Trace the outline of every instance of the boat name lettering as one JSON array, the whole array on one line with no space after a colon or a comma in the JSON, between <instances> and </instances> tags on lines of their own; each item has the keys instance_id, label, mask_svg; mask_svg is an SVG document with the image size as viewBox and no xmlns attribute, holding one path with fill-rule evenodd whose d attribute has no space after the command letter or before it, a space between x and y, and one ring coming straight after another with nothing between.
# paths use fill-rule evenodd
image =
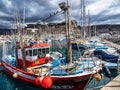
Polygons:
<instances>
[{"instance_id":1,"label":"boat name lettering","mask_svg":"<svg viewBox=\"0 0 120 90\"><path fill-rule=\"evenodd\" d=\"M81 82L81 81L89 79L89 77L87 75L86 77L78 79L74 79L75 82Z\"/></svg>"},{"instance_id":2,"label":"boat name lettering","mask_svg":"<svg viewBox=\"0 0 120 90\"><path fill-rule=\"evenodd\" d=\"M60 86L53 85L52 84L51 89L71 89L75 86L74 85L70 85Z\"/></svg>"}]
</instances>

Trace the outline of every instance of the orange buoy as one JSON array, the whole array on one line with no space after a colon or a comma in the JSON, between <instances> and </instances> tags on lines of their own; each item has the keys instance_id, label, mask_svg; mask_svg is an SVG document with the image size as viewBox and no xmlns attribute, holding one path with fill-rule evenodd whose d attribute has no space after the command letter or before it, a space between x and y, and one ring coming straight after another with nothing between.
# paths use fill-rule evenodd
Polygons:
<instances>
[{"instance_id":1,"label":"orange buoy","mask_svg":"<svg viewBox=\"0 0 120 90\"><path fill-rule=\"evenodd\" d=\"M52 78L49 76L45 76L43 77L37 77L35 81L36 85L40 85L41 84L43 88L50 88L52 84Z\"/></svg>"},{"instance_id":2,"label":"orange buoy","mask_svg":"<svg viewBox=\"0 0 120 90\"><path fill-rule=\"evenodd\" d=\"M16 74L15 72L13 75L13 78L17 78L18 76L17 72Z\"/></svg>"},{"instance_id":3,"label":"orange buoy","mask_svg":"<svg viewBox=\"0 0 120 90\"><path fill-rule=\"evenodd\" d=\"M99 73L95 73L97 74L94 74L94 78L96 81L100 81L102 78L102 77Z\"/></svg>"},{"instance_id":4,"label":"orange buoy","mask_svg":"<svg viewBox=\"0 0 120 90\"><path fill-rule=\"evenodd\" d=\"M44 88L50 88L52 84L52 78L50 76L46 76L42 79L41 84Z\"/></svg>"}]
</instances>

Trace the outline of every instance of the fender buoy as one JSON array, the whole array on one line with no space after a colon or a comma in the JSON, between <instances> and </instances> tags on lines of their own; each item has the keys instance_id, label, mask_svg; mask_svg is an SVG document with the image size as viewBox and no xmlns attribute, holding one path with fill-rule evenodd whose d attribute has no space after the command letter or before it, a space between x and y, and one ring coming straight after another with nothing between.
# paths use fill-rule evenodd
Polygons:
<instances>
[{"instance_id":1,"label":"fender buoy","mask_svg":"<svg viewBox=\"0 0 120 90\"><path fill-rule=\"evenodd\" d=\"M35 81L36 85L40 85L40 83L42 87L45 88L50 88L52 84L52 78L49 76L46 76L42 77L37 77Z\"/></svg>"},{"instance_id":2,"label":"fender buoy","mask_svg":"<svg viewBox=\"0 0 120 90\"><path fill-rule=\"evenodd\" d=\"M50 76L46 76L42 79L41 84L44 88L50 88L52 84L52 78Z\"/></svg>"},{"instance_id":3,"label":"fender buoy","mask_svg":"<svg viewBox=\"0 0 120 90\"><path fill-rule=\"evenodd\" d=\"M48 63L49 59L49 57L46 57L45 59L45 63Z\"/></svg>"},{"instance_id":4,"label":"fender buoy","mask_svg":"<svg viewBox=\"0 0 120 90\"><path fill-rule=\"evenodd\" d=\"M40 79L40 77L37 77L35 81L35 84L39 86L41 84Z\"/></svg>"},{"instance_id":5,"label":"fender buoy","mask_svg":"<svg viewBox=\"0 0 120 90\"><path fill-rule=\"evenodd\" d=\"M45 63L49 63L47 62L51 61L52 58L51 57L49 54L47 54L45 59Z\"/></svg>"},{"instance_id":6,"label":"fender buoy","mask_svg":"<svg viewBox=\"0 0 120 90\"><path fill-rule=\"evenodd\" d=\"M100 74L103 79L104 75L105 74Z\"/></svg>"},{"instance_id":7,"label":"fender buoy","mask_svg":"<svg viewBox=\"0 0 120 90\"><path fill-rule=\"evenodd\" d=\"M97 74L94 74L94 78L96 81L100 81L102 78L102 77L99 73L95 73Z\"/></svg>"},{"instance_id":8,"label":"fender buoy","mask_svg":"<svg viewBox=\"0 0 120 90\"><path fill-rule=\"evenodd\" d=\"M18 76L17 72L16 74L15 72L13 75L13 78L17 78Z\"/></svg>"},{"instance_id":9,"label":"fender buoy","mask_svg":"<svg viewBox=\"0 0 120 90\"><path fill-rule=\"evenodd\" d=\"M0 61L0 66L2 66L2 63Z\"/></svg>"},{"instance_id":10,"label":"fender buoy","mask_svg":"<svg viewBox=\"0 0 120 90\"><path fill-rule=\"evenodd\" d=\"M107 77L111 78L111 73L108 67L103 64L102 63L102 68L104 72Z\"/></svg>"}]
</instances>

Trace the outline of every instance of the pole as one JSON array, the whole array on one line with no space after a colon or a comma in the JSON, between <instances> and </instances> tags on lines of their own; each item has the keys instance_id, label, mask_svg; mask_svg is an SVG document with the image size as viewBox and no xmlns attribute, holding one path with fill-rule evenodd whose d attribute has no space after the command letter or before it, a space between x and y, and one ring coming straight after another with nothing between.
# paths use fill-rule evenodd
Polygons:
<instances>
[{"instance_id":1,"label":"pole","mask_svg":"<svg viewBox=\"0 0 120 90\"><path fill-rule=\"evenodd\" d=\"M66 13L67 11L67 17L68 21L67 25L68 23L68 31L67 36L68 34L67 39L68 43L67 44L68 53L67 54L67 62L70 63L72 62L72 48L70 34L71 22L70 18L70 14L69 11L70 13L69 8L70 8L69 5L68 0L67 1L67 8L68 6Z\"/></svg>"}]
</instances>

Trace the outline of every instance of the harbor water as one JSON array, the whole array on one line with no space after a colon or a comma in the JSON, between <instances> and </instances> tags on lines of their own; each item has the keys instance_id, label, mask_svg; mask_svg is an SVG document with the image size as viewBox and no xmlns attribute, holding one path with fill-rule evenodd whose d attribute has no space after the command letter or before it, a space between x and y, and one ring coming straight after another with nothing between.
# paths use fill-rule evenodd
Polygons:
<instances>
[{"instance_id":1,"label":"harbor water","mask_svg":"<svg viewBox=\"0 0 120 90\"><path fill-rule=\"evenodd\" d=\"M40 88L36 88L23 83L24 82L21 82L17 81L12 78L11 78L6 74L2 68L1 66L0 69L0 90L44 90ZM95 87L101 86L106 84L110 81L115 77L117 76L117 70L110 70L112 75L111 76L113 77L109 78L104 75L103 79L102 80L98 82L93 79L92 81L91 79L91 81L88 85L86 89L87 90L91 90ZM0 45L0 60L1 62L2 52L2 48ZM99 90L99 88L95 88L97 89L93 89L95 90Z\"/></svg>"}]
</instances>

